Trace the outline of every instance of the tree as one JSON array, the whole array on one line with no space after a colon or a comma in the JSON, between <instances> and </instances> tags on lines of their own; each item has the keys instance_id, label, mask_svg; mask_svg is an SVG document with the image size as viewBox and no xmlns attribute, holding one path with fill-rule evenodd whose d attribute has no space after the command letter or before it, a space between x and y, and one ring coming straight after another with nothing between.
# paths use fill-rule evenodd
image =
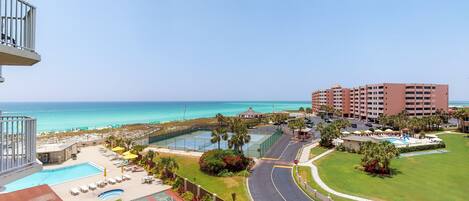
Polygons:
<instances>
[{"instance_id":1,"label":"tree","mask_svg":"<svg viewBox=\"0 0 469 201\"><path fill-rule=\"evenodd\" d=\"M132 139L128 138L126 138L122 140L126 150L131 150L131 149L134 145L135 143Z\"/></svg>"},{"instance_id":2,"label":"tree","mask_svg":"<svg viewBox=\"0 0 469 201\"><path fill-rule=\"evenodd\" d=\"M385 141L379 143L375 143L370 141L368 141L362 144L360 152L364 155L360 161L366 172L384 174L390 174L390 166L391 160L399 155L399 151L391 142Z\"/></svg>"},{"instance_id":3,"label":"tree","mask_svg":"<svg viewBox=\"0 0 469 201\"><path fill-rule=\"evenodd\" d=\"M225 127L227 123L228 119L220 113L218 113L218 115L217 113L215 117L217 120L218 126L221 127Z\"/></svg>"},{"instance_id":4,"label":"tree","mask_svg":"<svg viewBox=\"0 0 469 201\"><path fill-rule=\"evenodd\" d=\"M280 124L286 120L288 119L288 114L282 113L275 113L270 116L272 122L276 125L278 126L276 127L280 127Z\"/></svg>"},{"instance_id":5,"label":"tree","mask_svg":"<svg viewBox=\"0 0 469 201\"><path fill-rule=\"evenodd\" d=\"M294 120L290 120L288 123L288 127L291 131L292 129L293 136L295 133L295 131L298 127L298 119L292 119Z\"/></svg>"},{"instance_id":6,"label":"tree","mask_svg":"<svg viewBox=\"0 0 469 201\"><path fill-rule=\"evenodd\" d=\"M305 112L305 109L302 107L300 107L299 110L299 112Z\"/></svg>"},{"instance_id":7,"label":"tree","mask_svg":"<svg viewBox=\"0 0 469 201\"><path fill-rule=\"evenodd\" d=\"M161 170L161 176L164 178L168 178L172 176L172 172L173 174L178 168L179 170L179 165L175 159L171 157L162 157L156 160L157 166L158 169Z\"/></svg>"},{"instance_id":8,"label":"tree","mask_svg":"<svg viewBox=\"0 0 469 201\"><path fill-rule=\"evenodd\" d=\"M461 124L461 122L465 117L469 116L469 108L461 108L457 109L454 113L453 111L452 117L458 119L458 128L462 130L463 124Z\"/></svg>"},{"instance_id":9,"label":"tree","mask_svg":"<svg viewBox=\"0 0 469 201\"><path fill-rule=\"evenodd\" d=\"M218 145L218 149L220 149L220 144L221 140L225 140L225 142L228 138L228 135L227 130L223 127L219 127L213 130L212 129L211 138L211 143L217 143Z\"/></svg>"},{"instance_id":10,"label":"tree","mask_svg":"<svg viewBox=\"0 0 469 201\"><path fill-rule=\"evenodd\" d=\"M341 119L335 121L330 124L326 124L320 123L318 124L316 129L321 133L320 145L328 148L333 147L332 141L337 138L338 138L342 136L341 131L341 129L345 128L351 125L350 121Z\"/></svg>"},{"instance_id":11,"label":"tree","mask_svg":"<svg viewBox=\"0 0 469 201\"><path fill-rule=\"evenodd\" d=\"M308 107L305 109L306 113L311 114L312 113L312 109L309 107Z\"/></svg>"},{"instance_id":12,"label":"tree","mask_svg":"<svg viewBox=\"0 0 469 201\"><path fill-rule=\"evenodd\" d=\"M230 128L233 133L233 134L228 142L229 149L230 148L234 148L234 150L243 153L243 145L244 145L250 142L251 138L251 137L248 133L247 127L245 123L239 118L233 118L230 122Z\"/></svg>"}]
</instances>

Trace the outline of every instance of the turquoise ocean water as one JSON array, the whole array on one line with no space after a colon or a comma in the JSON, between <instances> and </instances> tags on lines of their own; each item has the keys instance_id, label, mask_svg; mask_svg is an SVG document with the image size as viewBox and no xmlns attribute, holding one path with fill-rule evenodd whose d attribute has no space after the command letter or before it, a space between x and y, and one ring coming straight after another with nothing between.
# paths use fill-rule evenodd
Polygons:
<instances>
[{"instance_id":1,"label":"turquoise ocean water","mask_svg":"<svg viewBox=\"0 0 469 201\"><path fill-rule=\"evenodd\" d=\"M0 103L0 110L2 110L4 115L25 115L34 117L38 119L38 132L51 131L61 131L75 128L84 127L94 128L95 127L102 127L115 124L146 123L156 121L163 122L168 121L199 118L204 117L213 117L216 113L221 113L225 115L235 115L246 110L251 106L255 111L264 112L268 112L292 109L297 109L300 107L310 107L311 102L271 102L268 101L264 102L40 102Z\"/></svg>"}]
</instances>

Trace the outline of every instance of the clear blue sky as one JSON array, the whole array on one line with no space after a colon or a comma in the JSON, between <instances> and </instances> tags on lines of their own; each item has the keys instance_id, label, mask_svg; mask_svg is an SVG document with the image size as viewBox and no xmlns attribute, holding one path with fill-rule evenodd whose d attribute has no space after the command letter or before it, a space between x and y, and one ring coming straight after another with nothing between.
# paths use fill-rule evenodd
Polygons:
<instances>
[{"instance_id":1,"label":"clear blue sky","mask_svg":"<svg viewBox=\"0 0 469 201\"><path fill-rule=\"evenodd\" d=\"M291 1L256 0L208 0L204 1L156 0L141 1L85 0L74 1L54 0L30 0L38 7L37 34L37 48L43 60L32 68L6 68L3 73L8 81L0 86L0 101L45 101L166 100L310 100L310 91L340 83L344 86L352 86L378 82L425 82L450 84L450 100L469 100L469 1L414 0L370 1L351 0Z\"/></svg>"}]
</instances>

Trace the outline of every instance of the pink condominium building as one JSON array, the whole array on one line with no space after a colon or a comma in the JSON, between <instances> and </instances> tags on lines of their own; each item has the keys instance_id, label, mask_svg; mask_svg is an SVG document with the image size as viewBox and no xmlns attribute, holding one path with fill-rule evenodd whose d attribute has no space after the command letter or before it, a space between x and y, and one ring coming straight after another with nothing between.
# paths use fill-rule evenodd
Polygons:
<instances>
[{"instance_id":1,"label":"pink condominium building","mask_svg":"<svg viewBox=\"0 0 469 201\"><path fill-rule=\"evenodd\" d=\"M322 105L328 105L333 107L341 112L343 117L350 117L364 120L375 121L381 115L395 115L405 110L411 116L425 116L435 114L437 110L448 111L448 85L434 84L397 83L396 83L383 83L379 84L373 84L350 88L343 88L337 85L329 89L316 91L312 93L312 106L313 112L318 112Z\"/></svg>"}]
</instances>

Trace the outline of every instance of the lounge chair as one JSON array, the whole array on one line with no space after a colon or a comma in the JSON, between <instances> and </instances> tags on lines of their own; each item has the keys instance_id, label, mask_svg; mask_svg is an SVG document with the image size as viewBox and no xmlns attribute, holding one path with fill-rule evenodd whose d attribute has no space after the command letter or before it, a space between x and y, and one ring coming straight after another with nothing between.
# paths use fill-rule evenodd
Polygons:
<instances>
[{"instance_id":1,"label":"lounge chair","mask_svg":"<svg viewBox=\"0 0 469 201\"><path fill-rule=\"evenodd\" d=\"M116 180L112 178L110 178L109 180L108 178L108 183L111 184L116 184Z\"/></svg>"},{"instance_id":2,"label":"lounge chair","mask_svg":"<svg viewBox=\"0 0 469 201\"><path fill-rule=\"evenodd\" d=\"M124 180L121 179L123 178L118 176L114 178L118 183L120 183Z\"/></svg>"},{"instance_id":3,"label":"lounge chair","mask_svg":"<svg viewBox=\"0 0 469 201\"><path fill-rule=\"evenodd\" d=\"M88 185L90 191L91 190L96 190L97 188L96 184L93 183Z\"/></svg>"},{"instance_id":4,"label":"lounge chair","mask_svg":"<svg viewBox=\"0 0 469 201\"><path fill-rule=\"evenodd\" d=\"M97 182L96 181L96 185L101 188L102 188L107 184L103 181L101 180Z\"/></svg>"},{"instance_id":5,"label":"lounge chair","mask_svg":"<svg viewBox=\"0 0 469 201\"><path fill-rule=\"evenodd\" d=\"M79 189L77 188L74 188L70 189L71 196L72 195L74 195L75 196L79 194Z\"/></svg>"},{"instance_id":6,"label":"lounge chair","mask_svg":"<svg viewBox=\"0 0 469 201\"><path fill-rule=\"evenodd\" d=\"M125 180L130 180L131 178L131 176L126 174L124 174L123 177Z\"/></svg>"},{"instance_id":7,"label":"lounge chair","mask_svg":"<svg viewBox=\"0 0 469 201\"><path fill-rule=\"evenodd\" d=\"M88 192L88 187L86 186L81 186L80 189L81 192L84 193Z\"/></svg>"}]
</instances>

